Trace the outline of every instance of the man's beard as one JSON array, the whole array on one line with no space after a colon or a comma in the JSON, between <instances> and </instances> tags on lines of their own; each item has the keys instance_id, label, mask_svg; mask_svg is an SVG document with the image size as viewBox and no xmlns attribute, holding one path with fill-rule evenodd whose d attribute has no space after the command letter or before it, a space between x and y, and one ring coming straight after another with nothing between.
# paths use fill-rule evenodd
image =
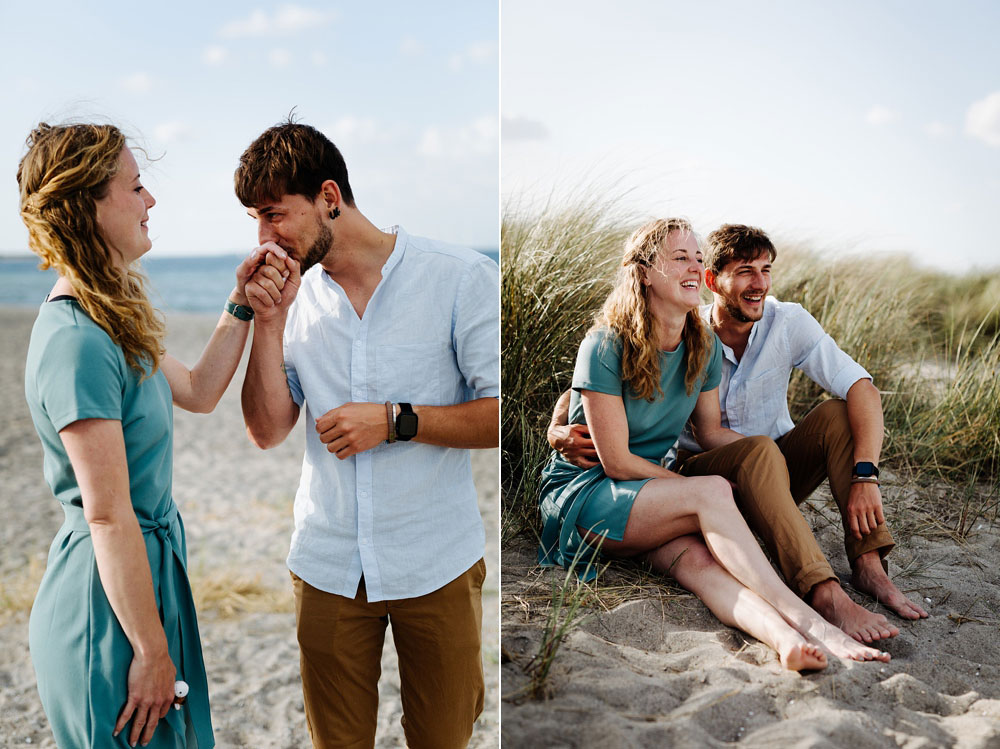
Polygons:
<instances>
[{"instance_id":1,"label":"man's beard","mask_svg":"<svg viewBox=\"0 0 1000 749\"><path fill-rule=\"evenodd\" d=\"M741 323L746 323L755 322L760 319L760 317L752 318L746 315L742 310L738 304L727 299L724 303L724 306L728 314L734 319Z\"/></svg>"},{"instance_id":2,"label":"man's beard","mask_svg":"<svg viewBox=\"0 0 1000 749\"><path fill-rule=\"evenodd\" d=\"M303 274L310 268L324 259L332 247L334 238L332 230L320 219L317 220L319 234L314 241L304 254L300 262L300 273Z\"/></svg>"}]
</instances>

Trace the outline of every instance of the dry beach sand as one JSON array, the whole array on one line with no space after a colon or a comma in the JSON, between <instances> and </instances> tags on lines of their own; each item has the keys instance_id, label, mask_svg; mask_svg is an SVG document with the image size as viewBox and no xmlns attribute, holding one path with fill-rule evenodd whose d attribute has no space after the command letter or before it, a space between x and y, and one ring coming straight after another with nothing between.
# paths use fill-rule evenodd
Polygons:
<instances>
[{"instance_id":1,"label":"dry beach sand","mask_svg":"<svg viewBox=\"0 0 1000 749\"><path fill-rule=\"evenodd\" d=\"M292 524L292 500L297 483L304 440L301 423L283 445L265 452L254 448L245 437L239 401L242 367L213 415L195 415L175 409L174 493L188 532L189 568L198 605L218 747L297 748L310 746L302 706L290 579L284 563ZM63 517L42 478L41 449L23 398L23 364L34 311L0 307L0 498L0 747L55 746L37 696L27 645L28 608L44 568L48 546ZM487 579L484 587L483 654L487 685L486 706L473 735L470 747L496 747L499 739L498 655L499 619L498 519L498 451L473 451L473 465L487 538ZM404 747L398 679L390 634L383 658L377 747ZM196 361L215 324L216 316L168 315L168 351L190 365Z\"/></svg>"},{"instance_id":2,"label":"dry beach sand","mask_svg":"<svg viewBox=\"0 0 1000 749\"><path fill-rule=\"evenodd\" d=\"M1000 529L980 518L966 541L958 544L933 517L918 518L914 503L922 489L898 484L886 487L889 522L907 517L910 524L890 558L890 573L905 592L922 598L931 618L913 624L889 615L902 632L882 646L893 655L890 663L854 663L832 659L826 671L801 675L783 671L774 652L746 635L721 625L696 598L629 563L615 562L596 583L597 601L588 608L589 618L569 634L554 659L547 685L548 700L526 698L526 667L539 647L555 574L535 566L536 543L522 536L503 548L501 676L503 722L501 740L504 747L720 747L724 746L871 749L877 748L1000 747ZM850 579L837 514L828 493L818 492L807 502L806 514L841 580ZM846 587L855 599L873 609L877 604Z\"/></svg>"}]
</instances>

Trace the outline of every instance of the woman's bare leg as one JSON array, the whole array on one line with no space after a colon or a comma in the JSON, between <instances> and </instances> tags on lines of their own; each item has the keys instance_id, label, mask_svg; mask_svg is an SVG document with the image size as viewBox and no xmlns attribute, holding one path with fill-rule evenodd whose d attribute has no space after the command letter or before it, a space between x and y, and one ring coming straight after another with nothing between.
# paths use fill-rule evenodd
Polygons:
<instances>
[{"instance_id":1,"label":"woman's bare leg","mask_svg":"<svg viewBox=\"0 0 1000 749\"><path fill-rule=\"evenodd\" d=\"M740 583L717 562L701 538L696 536L682 536L647 554L646 558L656 570L671 576L685 588L695 594L724 624L744 631L777 651L782 665L791 670L819 670L827 667L827 659L821 647L808 641L785 621L772 606Z\"/></svg>"},{"instance_id":2,"label":"woman's bare leg","mask_svg":"<svg viewBox=\"0 0 1000 749\"><path fill-rule=\"evenodd\" d=\"M712 554L731 575L770 604L792 627L804 636L813 638L838 657L860 660L889 660L889 655L859 643L826 621L786 586L771 566L736 506L729 482L717 475L650 480L640 490L633 504L622 542L605 540L602 547L605 551L622 556L633 556L654 550L681 536L700 532Z\"/></svg>"}]
</instances>

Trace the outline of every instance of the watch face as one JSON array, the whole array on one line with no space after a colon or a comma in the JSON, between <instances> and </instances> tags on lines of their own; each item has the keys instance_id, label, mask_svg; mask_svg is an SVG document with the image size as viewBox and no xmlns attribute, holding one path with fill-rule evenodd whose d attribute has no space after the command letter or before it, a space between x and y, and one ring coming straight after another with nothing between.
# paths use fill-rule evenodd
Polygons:
<instances>
[{"instance_id":1,"label":"watch face","mask_svg":"<svg viewBox=\"0 0 1000 749\"><path fill-rule=\"evenodd\" d=\"M869 477L878 475L877 467L871 462L858 462L854 468L854 475L860 477Z\"/></svg>"},{"instance_id":2,"label":"watch face","mask_svg":"<svg viewBox=\"0 0 1000 749\"><path fill-rule=\"evenodd\" d=\"M409 439L416 435L417 429L417 418L415 414L411 413L401 413L397 419L397 429L398 437Z\"/></svg>"}]
</instances>

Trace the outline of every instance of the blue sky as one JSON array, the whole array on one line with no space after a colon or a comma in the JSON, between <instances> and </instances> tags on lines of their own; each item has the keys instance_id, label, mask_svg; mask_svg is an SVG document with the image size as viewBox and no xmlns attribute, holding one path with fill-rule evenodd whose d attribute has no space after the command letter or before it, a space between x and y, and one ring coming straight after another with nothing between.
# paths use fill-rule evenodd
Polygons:
<instances>
[{"instance_id":1,"label":"blue sky","mask_svg":"<svg viewBox=\"0 0 1000 749\"><path fill-rule=\"evenodd\" d=\"M200 2L144 3L104 2L87 4L58 0L34 6L4 0L0 6L0 60L6 92L0 135L0 202L0 253L26 249L28 236L18 215L15 173L28 131L38 122L101 118L121 125L158 159L144 170L144 181L158 201L149 221L155 254L172 255L242 252L256 245L255 227L233 194L232 177L239 155L254 137L296 108L300 120L323 130L345 154L358 207L378 225L402 224L409 232L480 248L498 247L498 9L494 3L319 2L275 3Z\"/></svg>"},{"instance_id":2,"label":"blue sky","mask_svg":"<svg viewBox=\"0 0 1000 749\"><path fill-rule=\"evenodd\" d=\"M811 2L792 1L634 2L611 6L589 0L538 2L504 0L501 22L502 199L529 205L585 187L622 195L627 206L647 215L685 214L704 233L724 222L755 223L780 238L800 240L823 252L906 251L922 264L960 272L970 267L1000 267L1000 239L995 227L1000 193L1000 4L982 1L951 4L918 0Z\"/></svg>"}]
</instances>

